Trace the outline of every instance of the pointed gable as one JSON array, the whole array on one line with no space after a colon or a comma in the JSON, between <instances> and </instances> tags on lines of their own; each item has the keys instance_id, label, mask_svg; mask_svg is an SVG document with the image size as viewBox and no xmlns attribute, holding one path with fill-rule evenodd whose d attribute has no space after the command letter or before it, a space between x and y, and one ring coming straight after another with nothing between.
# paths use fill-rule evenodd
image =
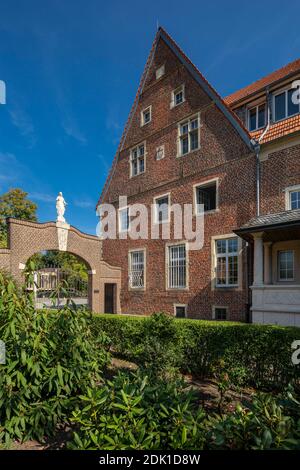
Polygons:
<instances>
[{"instance_id":1,"label":"pointed gable","mask_svg":"<svg viewBox=\"0 0 300 470\"><path fill-rule=\"evenodd\" d=\"M123 159L129 161L129 149L142 141L153 140L153 136L161 137L163 143L163 133L168 132L172 125L195 111L192 110L207 108L212 104L216 106L230 126L234 128L241 141L251 150L250 136L247 130L214 89L163 28L159 28L155 38L140 81L139 87L119 144L111 169L98 203L103 202L116 169L117 163ZM189 85L186 89L186 103L172 112L168 112L172 106L171 101L172 90L181 85L185 85L187 81ZM156 106L151 109L152 119L145 125L141 127L141 117L144 110L151 106L154 101ZM120 167L119 176L115 177L120 180L123 174L125 179L129 175L124 162ZM165 176L171 177L171 172L176 171L170 164ZM152 186L149 177L147 181L141 181L142 186ZM159 68L163 68L163 73L157 74ZM176 155L173 147L172 151L174 160ZM152 153L156 145L152 142ZM178 137L173 133L175 143Z\"/></svg>"}]
</instances>

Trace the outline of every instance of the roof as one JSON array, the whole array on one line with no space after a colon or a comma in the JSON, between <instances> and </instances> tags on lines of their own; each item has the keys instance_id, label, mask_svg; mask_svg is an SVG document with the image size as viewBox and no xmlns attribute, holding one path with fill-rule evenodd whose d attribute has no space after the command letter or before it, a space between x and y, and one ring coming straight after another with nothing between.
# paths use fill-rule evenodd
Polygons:
<instances>
[{"instance_id":1,"label":"roof","mask_svg":"<svg viewBox=\"0 0 300 470\"><path fill-rule=\"evenodd\" d=\"M146 80L148 71L149 70L155 53L157 45L160 39L164 40L180 61L189 71L193 77L200 85L215 103L217 107L221 110L231 123L249 148L252 151L251 138L250 133L234 112L230 108L223 99L201 73L198 69L185 54L171 37L161 26L158 30L152 45L152 47L146 63L138 89L135 99L126 123L117 151L113 160L112 166L97 204L97 206L101 203L107 191L114 172L119 155L123 147L128 129L130 125Z\"/></svg>"},{"instance_id":2,"label":"roof","mask_svg":"<svg viewBox=\"0 0 300 470\"><path fill-rule=\"evenodd\" d=\"M267 228L271 228L282 227L282 226L300 224L300 209L295 210L290 210L278 213L263 215L256 217L251 219L239 229L234 232L238 233L256 231L262 230Z\"/></svg>"},{"instance_id":3,"label":"roof","mask_svg":"<svg viewBox=\"0 0 300 470\"><path fill-rule=\"evenodd\" d=\"M274 140L296 132L300 131L300 114L293 116L284 120L274 123L272 123L270 127L260 142L260 144L264 144ZM251 132L251 137L258 140L261 135L266 128L260 129L262 130Z\"/></svg>"},{"instance_id":4,"label":"roof","mask_svg":"<svg viewBox=\"0 0 300 470\"><path fill-rule=\"evenodd\" d=\"M276 83L276 82L286 78L291 75L300 72L300 59L297 59L281 68L245 87L231 94L224 98L225 103L231 106L248 97L262 90L266 87Z\"/></svg>"}]
</instances>

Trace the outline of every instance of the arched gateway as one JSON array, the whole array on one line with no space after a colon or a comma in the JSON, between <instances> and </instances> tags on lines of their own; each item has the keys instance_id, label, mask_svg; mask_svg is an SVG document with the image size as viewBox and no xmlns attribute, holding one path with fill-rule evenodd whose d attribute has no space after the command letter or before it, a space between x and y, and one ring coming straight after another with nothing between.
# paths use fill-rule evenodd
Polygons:
<instances>
[{"instance_id":1,"label":"arched gateway","mask_svg":"<svg viewBox=\"0 0 300 470\"><path fill-rule=\"evenodd\" d=\"M89 306L94 312L120 313L120 305L119 296L121 285L121 272L120 268L112 267L102 260L102 241L96 236L86 234L69 225L64 222L57 222L39 223L10 218L7 219L8 227L8 249L0 249L0 269L3 268L11 273L15 279L21 282L23 281L23 270L28 259L33 255L39 252L47 250L57 250L71 253L79 257L86 263L89 268L88 272L89 278L89 290L88 294Z\"/></svg>"}]
</instances>

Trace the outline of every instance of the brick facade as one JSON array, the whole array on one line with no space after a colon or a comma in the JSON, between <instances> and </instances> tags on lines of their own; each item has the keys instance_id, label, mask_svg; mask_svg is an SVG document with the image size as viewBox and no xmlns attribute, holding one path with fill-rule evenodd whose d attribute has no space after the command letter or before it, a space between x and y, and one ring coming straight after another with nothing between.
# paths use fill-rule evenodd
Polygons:
<instances>
[{"instance_id":1,"label":"brick facade","mask_svg":"<svg viewBox=\"0 0 300 470\"><path fill-rule=\"evenodd\" d=\"M170 192L171 203L187 204L193 202L193 185L215 178L219 178L219 206L216 212L205 215L205 236L204 247L200 250L189 252L188 265L189 286L184 290L168 290L166 284L166 244L170 241L160 240L103 240L103 258L112 265L120 266L122 272L121 305L122 313L145 314L163 310L170 314L174 314L174 304L187 304L187 316L193 318L203 318L212 319L212 306L226 306L228 310L228 319L245 321L249 302L247 279L247 248L243 244L240 256L241 276L241 283L238 288L214 289L214 276L212 272L212 237L231 234L233 230L255 215L255 158L232 124L203 89L198 84L164 41L160 40L142 93L140 97L115 168L109 187L101 202L112 202L118 209L118 196L127 195L129 205L136 202L145 204L149 209L154 197ZM182 157L177 157L178 123L187 117L200 114L200 149ZM129 288L128 269L129 250L144 248L146 253L146 285L144 290L136 292ZM130 149L141 142L146 142L146 171L138 176L130 177ZM172 91L182 84L185 86L185 102L171 110L170 105ZM152 121L141 128L140 121L141 110L152 106ZM162 160L156 161L156 148L164 144L165 156ZM165 74L156 81L155 71L161 64L165 64Z\"/></svg>"}]
</instances>

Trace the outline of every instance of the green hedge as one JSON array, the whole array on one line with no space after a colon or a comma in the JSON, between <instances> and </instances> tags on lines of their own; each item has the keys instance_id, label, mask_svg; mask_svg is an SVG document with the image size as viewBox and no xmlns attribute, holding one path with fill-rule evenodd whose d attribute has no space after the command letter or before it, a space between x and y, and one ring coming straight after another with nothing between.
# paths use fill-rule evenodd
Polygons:
<instances>
[{"instance_id":1,"label":"green hedge","mask_svg":"<svg viewBox=\"0 0 300 470\"><path fill-rule=\"evenodd\" d=\"M300 367L293 365L291 361L292 351L291 345L293 341L300 338L300 328L260 325L215 321L207 321L187 319L174 319L162 314L156 314L150 317L124 316L120 315L96 314L94 318L94 330L95 334L105 331L111 340L112 351L116 354L133 361L142 366L165 367L178 367L181 371L188 372L203 378L212 376L218 368L230 373L232 382L238 384L245 384L261 388L283 388L288 382L299 383Z\"/></svg>"}]
</instances>

